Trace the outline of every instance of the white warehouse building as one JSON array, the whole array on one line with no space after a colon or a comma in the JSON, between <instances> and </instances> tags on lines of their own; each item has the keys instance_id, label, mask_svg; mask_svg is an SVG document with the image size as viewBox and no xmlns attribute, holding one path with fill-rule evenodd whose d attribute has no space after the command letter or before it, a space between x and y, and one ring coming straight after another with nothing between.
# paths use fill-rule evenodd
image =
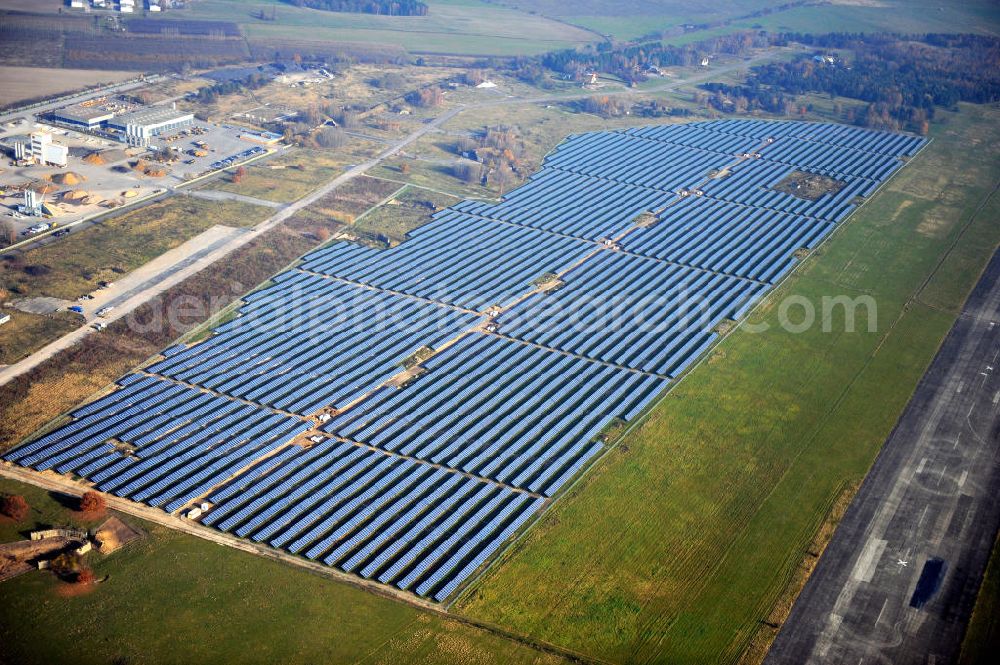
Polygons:
<instances>
[{"instance_id":1,"label":"white warehouse building","mask_svg":"<svg viewBox=\"0 0 1000 665\"><path fill-rule=\"evenodd\" d=\"M130 145L147 147L153 137L163 134L167 134L193 123L194 117L193 113L180 111L173 107L153 107L117 116L108 122L107 127L122 133L124 141Z\"/></svg>"}]
</instances>

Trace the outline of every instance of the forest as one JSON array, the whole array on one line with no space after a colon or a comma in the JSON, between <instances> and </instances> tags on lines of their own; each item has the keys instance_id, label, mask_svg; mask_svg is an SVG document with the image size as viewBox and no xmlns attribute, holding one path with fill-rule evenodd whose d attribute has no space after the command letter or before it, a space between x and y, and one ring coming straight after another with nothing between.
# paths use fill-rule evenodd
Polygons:
<instances>
[{"instance_id":1,"label":"forest","mask_svg":"<svg viewBox=\"0 0 1000 665\"><path fill-rule=\"evenodd\" d=\"M740 113L759 109L786 114L794 104L792 96L807 93L821 93L869 102L861 114L849 110L846 120L863 126L884 129L907 129L925 134L936 107L953 108L958 102L987 103L1000 100L1000 39L976 35L922 35L918 36L829 34L825 35L782 35L782 39L831 50L797 58L791 62L771 63L753 68L745 83L740 85L707 84L702 87L712 93L709 102L719 110Z\"/></svg>"},{"instance_id":2,"label":"forest","mask_svg":"<svg viewBox=\"0 0 1000 665\"><path fill-rule=\"evenodd\" d=\"M418 0L285 0L295 6L337 12L347 12L394 16L426 16L428 12L428 6Z\"/></svg>"},{"instance_id":3,"label":"forest","mask_svg":"<svg viewBox=\"0 0 1000 665\"><path fill-rule=\"evenodd\" d=\"M538 66L552 70L574 80L581 80L588 71L605 72L619 77L630 83L638 83L648 79L653 67L688 66L699 63L704 57L713 54L744 55L752 49L770 46L778 36L763 32L744 31L725 35L683 46L674 46L656 41L615 46L605 43L583 50L565 50L544 54L539 60L523 59L517 63L518 75L526 80L537 74Z\"/></svg>"},{"instance_id":4,"label":"forest","mask_svg":"<svg viewBox=\"0 0 1000 665\"><path fill-rule=\"evenodd\" d=\"M757 110L788 115L806 111L795 97L807 93L820 93L868 102L864 110L845 110L845 121L863 126L884 129L907 129L925 134L936 107L953 108L959 102L986 103L1000 100L1000 39L991 36L930 34L923 35L830 33L821 35L746 31L725 35L682 46L674 46L657 41L637 42L620 45L604 44L581 50L565 50L515 61L511 67L518 78L540 86L545 81L547 70L556 72L561 78L580 81L592 71L614 75L633 85L658 74L658 67L695 65L716 54L744 56L759 48L797 43L816 48L816 52L787 61L755 66L743 84L708 83L697 98L723 112L744 113Z\"/></svg>"}]
</instances>

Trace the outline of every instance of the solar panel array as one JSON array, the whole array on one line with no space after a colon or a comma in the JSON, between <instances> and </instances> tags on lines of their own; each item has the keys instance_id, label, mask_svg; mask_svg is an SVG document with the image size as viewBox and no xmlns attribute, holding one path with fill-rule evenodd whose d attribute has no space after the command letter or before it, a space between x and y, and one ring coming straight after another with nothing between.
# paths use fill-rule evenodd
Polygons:
<instances>
[{"instance_id":1,"label":"solar panel array","mask_svg":"<svg viewBox=\"0 0 1000 665\"><path fill-rule=\"evenodd\" d=\"M67 423L9 452L5 458L23 466L77 475L106 492L172 512L207 503L203 524L438 601L448 598L605 447L601 435L617 420L631 421L714 341L721 321L739 318L796 263L799 250L812 248L924 143L917 137L828 124L727 120L592 133L570 137L551 153L538 173L499 202L466 201L439 213L397 247L382 251L340 240L313 252L245 299L236 316L200 343L168 347L157 362L120 380L116 390L72 412ZM823 175L843 183L839 190L808 201L773 188L796 170Z\"/></svg>"}]
</instances>

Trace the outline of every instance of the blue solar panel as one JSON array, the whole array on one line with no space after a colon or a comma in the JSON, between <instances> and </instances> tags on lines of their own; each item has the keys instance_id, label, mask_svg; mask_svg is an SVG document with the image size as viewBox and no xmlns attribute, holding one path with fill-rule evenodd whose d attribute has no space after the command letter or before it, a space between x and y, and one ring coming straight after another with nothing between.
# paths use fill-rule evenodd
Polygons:
<instances>
[{"instance_id":1,"label":"blue solar panel","mask_svg":"<svg viewBox=\"0 0 1000 665\"><path fill-rule=\"evenodd\" d=\"M761 297L925 143L920 137L821 123L723 120L571 135L551 153L538 173L498 202L465 201L438 213L399 245L385 251L341 241L317 250L245 298L235 316L200 343L171 345L154 364L121 379L114 391L74 410L68 423L8 452L4 458L23 466L79 475L107 492L172 512L207 501L203 524L438 601L451 597L497 550L604 449L602 434L616 419L633 420L714 343L720 322L740 319ZM796 172L832 177L839 186L815 198L795 196L775 186ZM419 352L424 359L404 373Z\"/></svg>"}]
</instances>

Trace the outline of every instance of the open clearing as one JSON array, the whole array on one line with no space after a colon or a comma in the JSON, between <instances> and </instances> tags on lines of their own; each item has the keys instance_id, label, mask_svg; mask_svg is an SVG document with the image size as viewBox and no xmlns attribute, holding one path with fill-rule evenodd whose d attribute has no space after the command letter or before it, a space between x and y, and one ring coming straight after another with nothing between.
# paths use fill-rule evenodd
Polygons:
<instances>
[{"instance_id":1,"label":"open clearing","mask_svg":"<svg viewBox=\"0 0 1000 665\"><path fill-rule=\"evenodd\" d=\"M62 240L24 251L5 254L0 261L0 285L5 301L36 296L47 296L72 301L97 290L100 282L114 282L215 225L243 228L255 225L273 212L268 208L237 201L211 201L184 196L174 196L103 220ZM3 307L2 312L11 313L12 321L0 328L0 363L9 364L44 346L82 323L82 317L73 325L74 314L64 312L48 315L33 315ZM90 312L99 299L83 303Z\"/></svg>"},{"instance_id":2,"label":"open clearing","mask_svg":"<svg viewBox=\"0 0 1000 665\"><path fill-rule=\"evenodd\" d=\"M137 72L105 70L94 70L1 66L0 71L0 108L24 100L34 100L79 90L103 84L120 82L137 76Z\"/></svg>"},{"instance_id":3,"label":"open clearing","mask_svg":"<svg viewBox=\"0 0 1000 665\"><path fill-rule=\"evenodd\" d=\"M178 17L234 21L242 26L252 46L264 49L270 44L280 44L292 39L302 39L302 28L308 28L308 40L331 42L326 48L372 48L379 45L404 49L414 53L458 54L512 56L533 54L581 45L595 40L597 36L581 28L476 0L431 0L429 15L421 17L412 16L396 17L298 8L277 0L246 3L241 0L199 0L189 12L170 12ZM252 16L262 8L268 10L273 4L278 17L276 24L262 21Z\"/></svg>"},{"instance_id":4,"label":"open clearing","mask_svg":"<svg viewBox=\"0 0 1000 665\"><path fill-rule=\"evenodd\" d=\"M225 662L338 663L345 662L462 664L466 663L552 665L566 661L461 623L441 618L275 561L243 553L124 515L122 520L146 530L148 537L106 557L95 552L87 556L98 579L109 577L91 593L70 598L58 597L63 584L45 572L31 572L3 583L0 610L0 640L4 645L3 662L47 664L62 661L66 653L76 653L80 664L120 662ZM0 520L0 543L23 538L22 532L41 524L98 526L102 521L85 522L78 513L63 506L66 498L2 478L0 492L23 494L34 510L25 525ZM137 602L161 611L136 611Z\"/></svg>"},{"instance_id":5,"label":"open clearing","mask_svg":"<svg viewBox=\"0 0 1000 665\"><path fill-rule=\"evenodd\" d=\"M618 448L611 452L462 600L456 609L516 631L573 646L583 652L615 661L735 661L764 620L801 561L804 550L843 487L863 477L1000 237L989 210L964 229L970 215L994 186L998 163L997 108L964 106L959 114L949 114L934 132L935 141L751 316L751 322L771 324L765 333L737 332L713 351L705 365L689 375ZM816 326L797 336L776 327L778 301L795 293L817 305L822 295L873 295L878 305L878 330L871 333L860 319L855 333L844 333L843 314L828 334ZM945 235L933 238L915 232L925 214L954 205ZM968 144L978 144L983 154L969 161ZM893 214L907 198L914 202L893 220Z\"/></svg>"},{"instance_id":6,"label":"open clearing","mask_svg":"<svg viewBox=\"0 0 1000 665\"><path fill-rule=\"evenodd\" d=\"M729 0L695 3L678 0L669 0L653 3L646 0L626 0L612 3L595 0L567 3L556 0L512 0L503 4L525 11L531 11L622 40L633 39L659 31L667 33L667 41L686 41L740 29L760 29L811 32L846 32L891 31L905 33L932 32L975 32L996 34L999 19L995 4L988 0L838 0L816 6L774 8L776 3L759 0ZM710 26L707 30L683 30L685 25ZM766 8L768 13L757 13Z\"/></svg>"},{"instance_id":7,"label":"open clearing","mask_svg":"<svg viewBox=\"0 0 1000 665\"><path fill-rule=\"evenodd\" d=\"M183 196L175 196L104 220L70 237L68 241L53 243L6 256L3 260L2 284L8 292L22 297L41 295L74 300L98 287L100 281L112 281L215 225L250 227L268 217L272 211L268 208L235 201L211 201Z\"/></svg>"}]
</instances>

